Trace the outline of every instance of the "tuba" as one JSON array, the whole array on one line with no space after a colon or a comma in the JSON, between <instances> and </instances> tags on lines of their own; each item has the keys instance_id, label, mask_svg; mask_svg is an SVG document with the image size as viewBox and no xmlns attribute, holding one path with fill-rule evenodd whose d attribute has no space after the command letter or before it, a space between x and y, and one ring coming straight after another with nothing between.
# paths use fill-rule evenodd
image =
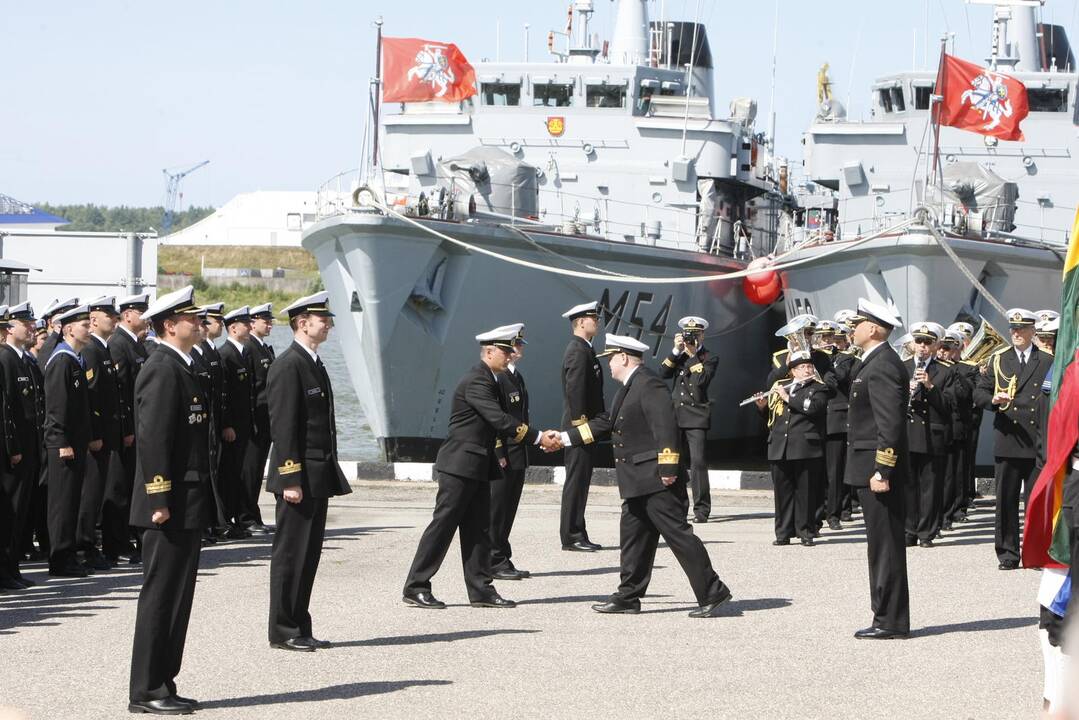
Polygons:
<instances>
[{"instance_id":1,"label":"tuba","mask_svg":"<svg viewBox=\"0 0 1079 720\"><path fill-rule=\"evenodd\" d=\"M984 365L993 354L1009 345L1000 333L982 316L980 326L967 346L961 353L961 360L978 365Z\"/></svg>"}]
</instances>

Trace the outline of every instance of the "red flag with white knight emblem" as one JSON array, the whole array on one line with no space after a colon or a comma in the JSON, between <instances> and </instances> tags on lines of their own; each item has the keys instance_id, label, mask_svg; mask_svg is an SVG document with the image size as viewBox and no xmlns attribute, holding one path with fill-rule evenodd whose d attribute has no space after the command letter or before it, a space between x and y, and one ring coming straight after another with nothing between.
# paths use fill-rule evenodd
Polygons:
<instances>
[{"instance_id":1,"label":"red flag with white knight emblem","mask_svg":"<svg viewBox=\"0 0 1079 720\"><path fill-rule=\"evenodd\" d=\"M414 38L382 38L383 62L383 99L387 102L418 102L433 101L456 102L475 95L475 71L455 44L437 42Z\"/></svg>"},{"instance_id":2,"label":"red flag with white knight emblem","mask_svg":"<svg viewBox=\"0 0 1079 720\"><path fill-rule=\"evenodd\" d=\"M1022 141L1024 137L1019 125L1029 112L1026 87L1022 82L1008 75L991 70L943 53L936 83L936 92L943 96L937 115L938 123L1005 140Z\"/></svg>"}]
</instances>

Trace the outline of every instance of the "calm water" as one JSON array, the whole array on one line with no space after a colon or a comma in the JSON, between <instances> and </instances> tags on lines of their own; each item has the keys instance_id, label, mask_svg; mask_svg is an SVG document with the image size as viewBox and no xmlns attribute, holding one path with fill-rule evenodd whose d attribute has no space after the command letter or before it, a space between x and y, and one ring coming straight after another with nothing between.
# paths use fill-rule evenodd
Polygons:
<instances>
[{"instance_id":1,"label":"calm water","mask_svg":"<svg viewBox=\"0 0 1079 720\"><path fill-rule=\"evenodd\" d=\"M332 330L328 341L320 348L319 353L325 365L333 387L338 433L339 457L346 460L359 460L372 461L381 459L379 447L361 410L345 366L342 349ZM271 343L278 355L292 343L292 333L286 322L278 321L271 333Z\"/></svg>"}]
</instances>

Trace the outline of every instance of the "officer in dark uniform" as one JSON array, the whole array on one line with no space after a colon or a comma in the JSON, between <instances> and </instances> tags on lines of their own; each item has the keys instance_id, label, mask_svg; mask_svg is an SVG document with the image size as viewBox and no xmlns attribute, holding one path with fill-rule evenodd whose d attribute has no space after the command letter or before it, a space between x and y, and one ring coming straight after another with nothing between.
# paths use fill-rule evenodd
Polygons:
<instances>
[{"instance_id":1,"label":"officer in dark uniform","mask_svg":"<svg viewBox=\"0 0 1079 720\"><path fill-rule=\"evenodd\" d=\"M246 345L250 332L250 316L248 306L242 306L224 315L224 322L228 336L219 349L225 378L225 393L227 398L222 423L222 436L223 442L219 467L219 481L226 489L227 518L230 524L227 536L233 540L251 536L246 526L257 517L258 492L252 493L252 488L243 483L244 458L255 431L255 399L254 360Z\"/></svg>"},{"instance_id":2,"label":"officer in dark uniform","mask_svg":"<svg viewBox=\"0 0 1079 720\"><path fill-rule=\"evenodd\" d=\"M910 397L907 415L907 433L910 461L906 486L906 529L905 540L908 547L918 545L924 548L933 547L933 540L940 531L942 520L943 486L951 434L953 393L951 366L936 359L937 345L942 328L934 323L920 322L912 325L911 332L915 344L914 357L904 363L910 378Z\"/></svg>"},{"instance_id":3,"label":"officer in dark uniform","mask_svg":"<svg viewBox=\"0 0 1079 720\"><path fill-rule=\"evenodd\" d=\"M1033 474L1039 437L1037 414L1041 384L1048 372L1052 357L1033 346L1035 315L1028 310L1016 308L1007 311L1012 347L999 350L991 359L987 373L980 377L974 392L975 403L984 410L994 413L994 443L996 494L996 527L995 548L1001 570L1018 569L1020 560L1019 509L1020 492L1024 484L1029 492L1035 478Z\"/></svg>"},{"instance_id":4,"label":"officer in dark uniform","mask_svg":"<svg viewBox=\"0 0 1079 720\"><path fill-rule=\"evenodd\" d=\"M266 489L276 497L276 526L270 568L269 642L273 648L306 651L330 647L330 643L314 638L309 607L314 579L321 555L329 498L352 492L338 462L333 393L328 374L316 350L327 339L334 317L328 306L328 293L324 291L297 300L285 309L295 340L269 368L267 382L270 428L273 442L272 465Z\"/></svg>"},{"instance_id":5,"label":"officer in dark uniform","mask_svg":"<svg viewBox=\"0 0 1079 720\"><path fill-rule=\"evenodd\" d=\"M44 436L48 462L48 519L51 550L49 561L49 575L61 577L85 577L88 573L87 568L79 563L76 557L78 516L88 452L97 452L101 447L101 440L95 436L85 371L80 353L90 340L89 306L82 305L57 316L63 339L55 345L52 355L47 361L44 374L46 403L46 415Z\"/></svg>"},{"instance_id":6,"label":"officer in dark uniform","mask_svg":"<svg viewBox=\"0 0 1079 720\"><path fill-rule=\"evenodd\" d=\"M900 321L895 309L860 299L856 314L849 322L854 326L853 343L862 350L861 360L852 375L848 414L848 451L846 467L846 483L858 489L866 530L873 623L854 634L857 639L882 639L905 638L909 633L909 589L907 577L905 533L906 502L904 492L907 469L907 417L910 378L904 365L886 340Z\"/></svg>"},{"instance_id":7,"label":"officer in dark uniform","mask_svg":"<svg viewBox=\"0 0 1079 720\"><path fill-rule=\"evenodd\" d=\"M495 442L501 473L491 481L491 514L490 525L491 567L495 580L519 580L530 576L529 571L517 569L512 561L512 549L509 539L521 497L528 463L527 447L515 442L507 434ZM517 365L523 357L526 341L521 330L513 341L514 351L506 370L496 375L505 410L521 424L529 424L529 395L524 379Z\"/></svg>"},{"instance_id":8,"label":"officer in dark uniform","mask_svg":"<svg viewBox=\"0 0 1079 720\"><path fill-rule=\"evenodd\" d=\"M211 517L212 535L216 540L226 536L229 523L227 513L227 488L223 486L219 471L222 445L221 430L227 399L226 394L224 368L220 353L215 342L224 332L223 314L224 304L219 302L202 306L202 319L203 331L201 340L196 346L196 350L209 371L211 388L211 425L212 429L210 441L211 463L211 484L213 491L214 508Z\"/></svg>"},{"instance_id":9,"label":"officer in dark uniform","mask_svg":"<svg viewBox=\"0 0 1079 720\"><path fill-rule=\"evenodd\" d=\"M562 427L566 429L582 425L605 410L602 372L591 343L599 329L598 302L589 302L574 307L561 315L570 321L573 334L564 354L562 368L562 382L564 401ZM562 492L560 530L562 548L567 551L590 552L598 550L602 547L589 539L585 522L585 512L595 458L595 448L587 437L584 442L565 450L565 481Z\"/></svg>"},{"instance_id":10,"label":"officer in dark uniform","mask_svg":"<svg viewBox=\"0 0 1079 720\"><path fill-rule=\"evenodd\" d=\"M842 530L841 521L851 521L852 495L850 486L846 485L844 480L847 445L847 417L851 376L858 362L856 351L851 348L849 342L850 328L847 321L855 314L853 310L845 309L836 313L834 322L836 326L834 350L831 355L836 379L835 395L829 400L826 421L825 461L827 478L827 487L824 518L831 530Z\"/></svg>"},{"instance_id":11,"label":"officer in dark uniform","mask_svg":"<svg viewBox=\"0 0 1079 720\"><path fill-rule=\"evenodd\" d=\"M693 496L693 517L695 523L707 523L711 507L706 448L707 431L710 427L711 405L708 394L709 385L715 376L719 358L708 351L703 345L703 334L710 324L703 317L687 316L677 321L682 333L676 335L671 355L663 360L661 374L662 379L675 378L672 392L674 408L679 427L683 474L687 474L689 488Z\"/></svg>"},{"instance_id":12,"label":"officer in dark uniform","mask_svg":"<svg viewBox=\"0 0 1079 720\"><path fill-rule=\"evenodd\" d=\"M175 679L180 672L199 561L201 532L207 521L209 494L209 453L207 423L210 405L193 371L191 353L198 336L198 318L191 285L157 299L142 317L154 326L159 344L139 373L135 389L135 420L137 437L136 484L132 499L131 524L145 528L143 539L143 581L136 612L129 690L129 711L157 714L189 714L197 705L197 701L178 695Z\"/></svg>"},{"instance_id":13,"label":"officer in dark uniform","mask_svg":"<svg viewBox=\"0 0 1079 720\"><path fill-rule=\"evenodd\" d=\"M266 388L266 377L275 357L274 348L268 343L273 324L272 302L251 308L251 330L245 346L252 359L255 397L255 407L254 416L256 432L247 446L244 462L244 483L250 496L257 498L261 492L266 464L270 449L269 415ZM268 534L274 530L264 524L257 502L247 509L249 513L247 528L250 533L262 535Z\"/></svg>"},{"instance_id":14,"label":"officer in dark uniform","mask_svg":"<svg viewBox=\"0 0 1079 720\"><path fill-rule=\"evenodd\" d=\"M505 411L496 378L497 373L505 371L514 349L514 341L524 325L516 324L500 327L475 337L481 346L481 361L462 378L453 395L447 438L440 447L434 468L439 486L432 520L422 535L404 587L403 599L406 604L429 609L441 609L446 606L431 594L431 579L437 572L458 528L468 597L473 607L512 608L515 603L500 596L491 583L489 527L490 519L490 482L500 474L494 446L499 436L510 436L515 443L541 443L545 449L554 450L561 446L556 431L541 433L516 419Z\"/></svg>"},{"instance_id":15,"label":"officer in dark uniform","mask_svg":"<svg viewBox=\"0 0 1079 720\"><path fill-rule=\"evenodd\" d=\"M973 403L972 398L974 384L968 370L969 366L960 362L960 352L964 339L962 333L954 330L946 330L937 354L938 360L951 365L951 399L951 440L947 454L943 488L942 530L949 531L953 529L953 523L965 519L966 497L963 471L967 462L966 455Z\"/></svg>"},{"instance_id":16,"label":"officer in dark uniform","mask_svg":"<svg viewBox=\"0 0 1079 720\"><path fill-rule=\"evenodd\" d=\"M203 343L206 337L205 330L207 311L206 307L199 307L196 314L199 321L196 340L190 355L192 359L192 370L202 389L204 397L208 399L209 409L205 425L207 432L207 441L209 449L210 479L211 492L207 497L207 510L208 524L202 531L202 546L215 545L217 541L214 526L214 520L217 516L216 495L213 491L216 467L214 463L217 458L215 448L218 429L216 422L220 419L215 413L214 403L215 391L213 372L210 365L211 359L207 356Z\"/></svg>"},{"instance_id":17,"label":"officer in dark uniform","mask_svg":"<svg viewBox=\"0 0 1079 720\"><path fill-rule=\"evenodd\" d=\"M684 478L679 475L678 428L669 391L661 379L642 363L643 354L651 348L634 338L607 334L604 356L609 358L611 377L622 385L608 413L603 413L560 434L564 446L578 445L590 439L610 437L613 446L619 493L623 501L620 526L621 583L608 601L591 606L595 612L629 614L639 613L641 599L647 591L660 537L667 543L689 580L699 607L688 614L692 617L713 617L718 615L720 605L730 599L731 593L713 569L707 551L686 520L688 497Z\"/></svg>"},{"instance_id":18,"label":"officer in dark uniform","mask_svg":"<svg viewBox=\"0 0 1079 720\"><path fill-rule=\"evenodd\" d=\"M39 367L44 374L45 364L51 356L54 348L63 338L58 318L61 314L65 313L79 305L79 299L74 297L64 300L56 299L43 310L42 318L45 322L45 326L48 332L43 345L39 350L38 359Z\"/></svg>"},{"instance_id":19,"label":"officer in dark uniform","mask_svg":"<svg viewBox=\"0 0 1079 720\"><path fill-rule=\"evenodd\" d=\"M8 466L0 470L0 489L9 504L10 523L9 534L0 539L0 555L6 559L6 564L0 568L0 589L14 589L30 587L35 583L22 575L20 565L23 553L23 537L28 524L32 494L39 481L43 441L42 429L44 418L44 389L39 376L36 363L24 348L33 338L33 311L28 301L19 305L8 307L0 317L0 321L9 325L6 341L0 346L0 372L3 382L3 398L9 407L13 441Z\"/></svg>"},{"instance_id":20,"label":"officer in dark uniform","mask_svg":"<svg viewBox=\"0 0 1079 720\"><path fill-rule=\"evenodd\" d=\"M135 474L136 440L133 436L134 424L134 389L139 371L148 358L148 351L141 339L147 328L141 317L148 307L149 294L139 293L119 299L117 306L120 316L113 333L108 338L107 345L119 391L119 400L122 414L129 424L131 441L125 436L121 447L110 462L108 487L102 513L102 539L103 551L107 559L114 563L122 556L128 556L132 565L141 562L141 529L133 532L129 521Z\"/></svg>"},{"instance_id":21,"label":"officer in dark uniform","mask_svg":"<svg viewBox=\"0 0 1079 720\"><path fill-rule=\"evenodd\" d=\"M771 388L769 396L756 401L761 410L768 409L768 458L771 464L774 487L776 546L788 545L791 538L797 536L803 546L813 546L816 507L812 491L820 482L825 473L824 448L828 402L828 387L814 379L814 366L810 353L797 351L788 355L788 367L793 379L788 383L778 382Z\"/></svg>"},{"instance_id":22,"label":"officer in dark uniform","mask_svg":"<svg viewBox=\"0 0 1079 720\"><path fill-rule=\"evenodd\" d=\"M37 319L33 325L34 330L32 338L26 345L26 357L33 381L40 390L38 398L39 467L39 477L32 490L30 504L29 517L23 539L23 548L33 561L47 559L50 552L47 518L47 464L44 445L44 423L45 417L44 394L44 374L38 362L38 354L46 338L45 320ZM37 546L33 545L36 537Z\"/></svg>"},{"instance_id":23,"label":"officer in dark uniform","mask_svg":"<svg viewBox=\"0 0 1079 720\"><path fill-rule=\"evenodd\" d=\"M976 491L976 456L983 412L974 402L973 393L983 368L973 361L962 360L963 353L973 337L974 331L972 324L959 321L949 326L947 331L956 331L962 335L962 341L958 354L959 360L955 366L955 372L963 377L970 389L970 414L966 429L966 442L964 447L962 471L960 476L962 493L961 510L954 515L953 522L967 520L966 511L973 508Z\"/></svg>"}]
</instances>

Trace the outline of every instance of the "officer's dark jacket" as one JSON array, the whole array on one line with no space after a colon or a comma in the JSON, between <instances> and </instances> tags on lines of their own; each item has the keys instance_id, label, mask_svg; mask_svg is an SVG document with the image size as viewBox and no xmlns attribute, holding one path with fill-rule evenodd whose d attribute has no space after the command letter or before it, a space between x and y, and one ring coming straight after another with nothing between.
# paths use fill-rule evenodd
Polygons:
<instances>
[{"instance_id":1,"label":"officer's dark jacket","mask_svg":"<svg viewBox=\"0 0 1079 720\"><path fill-rule=\"evenodd\" d=\"M269 367L266 390L269 403L270 434L273 445L267 491L280 495L287 487L300 485L305 495L315 498L326 498L350 493L351 489L338 463L333 392L325 368L317 364L306 349L294 342Z\"/></svg>"},{"instance_id":2,"label":"officer's dark jacket","mask_svg":"<svg viewBox=\"0 0 1079 720\"><path fill-rule=\"evenodd\" d=\"M853 352L849 350L835 351L831 354L836 380L835 394L828 402L826 421L827 435L846 435L847 415L849 403L849 394L852 374L859 361Z\"/></svg>"},{"instance_id":3,"label":"officer's dark jacket","mask_svg":"<svg viewBox=\"0 0 1079 720\"><path fill-rule=\"evenodd\" d=\"M252 436L254 432L255 386L252 353L246 350L242 355L232 342L226 340L220 347L219 351L224 372L226 401L223 411L222 428L231 428L236 432L238 440Z\"/></svg>"},{"instance_id":4,"label":"officer's dark jacket","mask_svg":"<svg viewBox=\"0 0 1079 720\"><path fill-rule=\"evenodd\" d=\"M178 353L169 347L157 347L139 371L135 389L136 462L135 481L132 496L130 522L132 526L170 530L192 530L206 527L209 521L210 499L210 461L207 425L209 409L207 399L194 371ZM168 507L170 519L160 527L151 522L153 510Z\"/></svg>"},{"instance_id":5,"label":"officer's dark jacket","mask_svg":"<svg viewBox=\"0 0 1079 720\"><path fill-rule=\"evenodd\" d=\"M826 416L829 399L827 385L811 380L806 384L802 385L789 394L789 403L784 403L774 394L771 408L771 423L768 440L768 460L773 461L822 458L826 431Z\"/></svg>"},{"instance_id":6,"label":"officer's dark jacket","mask_svg":"<svg viewBox=\"0 0 1079 720\"><path fill-rule=\"evenodd\" d=\"M829 398L834 394L838 385L838 381L831 356L825 351L814 348L811 352L811 359L822 381L829 389ZM789 349L784 349L773 353L772 359L772 367L766 380L765 387L770 388L778 381L790 381L792 376L787 365L788 361Z\"/></svg>"},{"instance_id":7,"label":"officer's dark jacket","mask_svg":"<svg viewBox=\"0 0 1079 720\"><path fill-rule=\"evenodd\" d=\"M211 477L215 476L218 445L220 441L218 436L220 429L218 425L219 417L215 411L213 400L215 393L214 379L206 353L204 349L200 352L201 344L191 351L192 365L192 370L202 389L204 397L209 399L208 405L209 409L205 426L210 447L211 468Z\"/></svg>"},{"instance_id":8,"label":"officer's dark jacket","mask_svg":"<svg viewBox=\"0 0 1079 720\"><path fill-rule=\"evenodd\" d=\"M496 377L504 406L508 414L515 418L519 423L528 424L529 420L529 396L523 376L519 371L512 372L508 369L503 373L498 373ZM528 467L527 447L519 443L514 443L510 437L504 436L495 442L498 458L507 460L509 469L518 470L524 469Z\"/></svg>"},{"instance_id":9,"label":"officer's dark jacket","mask_svg":"<svg viewBox=\"0 0 1079 720\"><path fill-rule=\"evenodd\" d=\"M886 341L865 356L856 367L852 375L848 414L848 445L845 483L857 487L868 487L870 478L877 472L894 485L902 484L906 480L907 430L906 410L908 404L910 375L896 353Z\"/></svg>"},{"instance_id":10,"label":"officer's dark jacket","mask_svg":"<svg viewBox=\"0 0 1079 720\"><path fill-rule=\"evenodd\" d=\"M499 471L495 453L496 440L500 436L507 436L511 441L519 443L534 443L540 432L506 413L494 374L482 361L468 371L459 383L453 396L447 437L439 449L435 464L435 470L464 478L488 481L496 477Z\"/></svg>"},{"instance_id":11,"label":"officer's dark jacket","mask_svg":"<svg viewBox=\"0 0 1079 720\"><path fill-rule=\"evenodd\" d=\"M12 427L12 441L10 447L11 454L21 454L40 453L39 449L43 441L43 424L45 415L44 390L38 371L36 360L31 357L27 359L18 351L6 343L0 345L0 373L2 373L4 402L10 407L8 414Z\"/></svg>"},{"instance_id":12,"label":"officer's dark jacket","mask_svg":"<svg viewBox=\"0 0 1079 720\"><path fill-rule=\"evenodd\" d=\"M103 440L103 451L115 451L121 449L123 436L133 432L124 412L120 396L120 390L111 355L106 345L92 335L89 341L81 353L84 363L94 427L93 436Z\"/></svg>"},{"instance_id":13,"label":"officer's dark jacket","mask_svg":"<svg viewBox=\"0 0 1079 720\"><path fill-rule=\"evenodd\" d=\"M1030 357L1022 373L1019 373L1019 360L1013 347L1007 347L995 354L989 361L987 374L979 377L974 393L974 400L977 406L994 413L994 455L998 457L1019 458L1035 458L1039 432L1037 412L1041 385L1053 360L1051 356L1035 347L1030 349ZM999 376L1000 386L1006 388L1009 378L1016 377L1016 388L1014 397L1006 409L993 405L992 400Z\"/></svg>"},{"instance_id":14,"label":"officer's dark jacket","mask_svg":"<svg viewBox=\"0 0 1079 720\"><path fill-rule=\"evenodd\" d=\"M715 377L719 359L701 347L695 356L691 357L685 353L672 353L662 361L661 378L666 379L675 378L672 390L672 399L677 421L680 428L689 429L710 429L711 405L708 394L708 390L711 380Z\"/></svg>"},{"instance_id":15,"label":"officer's dark jacket","mask_svg":"<svg viewBox=\"0 0 1079 720\"><path fill-rule=\"evenodd\" d=\"M85 372L75 354L65 346L55 348L44 372L46 413L44 438L46 447L50 449L70 447L77 453L86 453L90 442L95 439Z\"/></svg>"},{"instance_id":16,"label":"officer's dark jacket","mask_svg":"<svg viewBox=\"0 0 1079 720\"><path fill-rule=\"evenodd\" d=\"M118 324L114 332L108 340L108 347L120 389L120 401L125 415L133 425L134 389L137 376L139 371L149 355L147 347L132 337L127 330Z\"/></svg>"},{"instance_id":17,"label":"officer's dark jacket","mask_svg":"<svg viewBox=\"0 0 1079 720\"><path fill-rule=\"evenodd\" d=\"M268 404L267 395L267 374L275 358L269 346L265 344L265 339L261 342L252 335L244 344L251 359L256 393L255 402L256 408L266 408Z\"/></svg>"},{"instance_id":18,"label":"officer's dark jacket","mask_svg":"<svg viewBox=\"0 0 1079 720\"><path fill-rule=\"evenodd\" d=\"M211 404L216 427L220 430L224 406L226 398L225 391L224 368L220 353L217 347L210 340L205 340L200 343L203 360L209 371L213 392L211 399Z\"/></svg>"},{"instance_id":19,"label":"officer's dark jacket","mask_svg":"<svg viewBox=\"0 0 1079 720\"><path fill-rule=\"evenodd\" d=\"M564 353L562 371L562 383L564 398L563 429L582 423L605 411L602 371L599 362L591 345L583 339L573 335Z\"/></svg>"},{"instance_id":20,"label":"officer's dark jacket","mask_svg":"<svg viewBox=\"0 0 1079 720\"><path fill-rule=\"evenodd\" d=\"M572 446L577 446L610 436L613 451L620 497L631 498L652 494L666 489L660 478L677 476L679 461L679 431L667 385L650 369L639 365L615 396L609 413L605 412L568 431Z\"/></svg>"},{"instance_id":21,"label":"officer's dark jacket","mask_svg":"<svg viewBox=\"0 0 1079 720\"><path fill-rule=\"evenodd\" d=\"M954 391L951 366L934 359L925 367L934 388L927 391L924 386L919 385L912 391L909 406L907 435L909 451L913 453L935 455L945 455L951 442L952 416ZM913 358L903 363L911 378L914 374L915 362Z\"/></svg>"},{"instance_id":22,"label":"officer's dark jacket","mask_svg":"<svg viewBox=\"0 0 1079 720\"><path fill-rule=\"evenodd\" d=\"M978 374L978 368L976 364L961 361L951 364L952 376L952 382L950 388L952 415L952 430L951 439L953 444L966 441L971 435L973 424L973 392Z\"/></svg>"}]
</instances>

